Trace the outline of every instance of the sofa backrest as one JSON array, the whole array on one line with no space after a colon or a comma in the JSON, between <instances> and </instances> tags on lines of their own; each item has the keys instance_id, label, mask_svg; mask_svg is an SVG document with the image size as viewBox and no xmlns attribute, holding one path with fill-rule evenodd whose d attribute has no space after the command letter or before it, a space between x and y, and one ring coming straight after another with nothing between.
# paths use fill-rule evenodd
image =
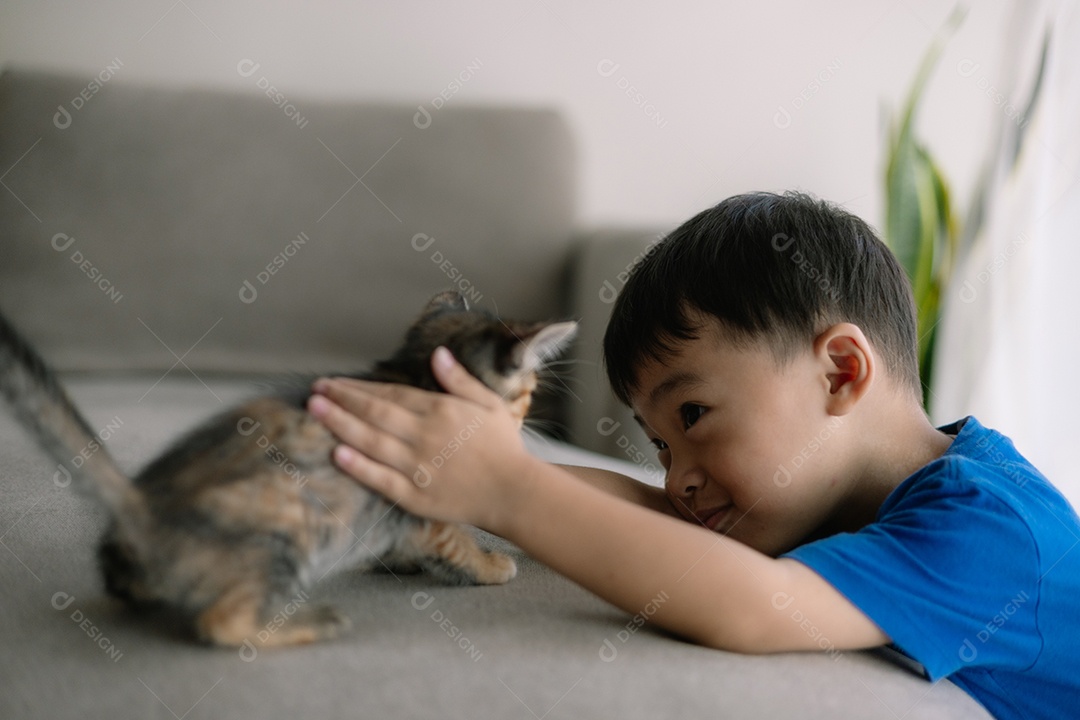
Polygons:
<instances>
[{"instance_id":1,"label":"sofa backrest","mask_svg":"<svg viewBox=\"0 0 1080 720\"><path fill-rule=\"evenodd\" d=\"M284 94L263 77L256 65L242 63L236 70L251 80L250 94L131 85L107 71L94 78L9 69L0 79L0 305L57 366L67 370L165 370L181 362L196 371L347 370L387 354L431 293L456 286L471 300L508 316L543 319L563 313L564 270L572 237L575 166L569 128L550 110L467 107L446 103L406 104L320 102Z\"/></svg>"}]
</instances>

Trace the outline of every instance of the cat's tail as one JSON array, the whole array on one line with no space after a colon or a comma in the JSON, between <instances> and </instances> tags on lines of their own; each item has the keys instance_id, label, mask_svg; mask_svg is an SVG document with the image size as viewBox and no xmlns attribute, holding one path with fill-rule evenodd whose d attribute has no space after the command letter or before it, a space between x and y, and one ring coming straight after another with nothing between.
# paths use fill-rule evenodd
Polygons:
<instances>
[{"instance_id":1,"label":"cat's tail","mask_svg":"<svg viewBox=\"0 0 1080 720\"><path fill-rule=\"evenodd\" d=\"M99 498L117 516L132 519L142 515L143 503L141 496L125 474L121 471L67 394L56 375L37 352L0 312L0 392L10 404L18 421L30 432L45 452L58 463L53 479L60 486L72 485L81 491Z\"/></svg>"}]
</instances>

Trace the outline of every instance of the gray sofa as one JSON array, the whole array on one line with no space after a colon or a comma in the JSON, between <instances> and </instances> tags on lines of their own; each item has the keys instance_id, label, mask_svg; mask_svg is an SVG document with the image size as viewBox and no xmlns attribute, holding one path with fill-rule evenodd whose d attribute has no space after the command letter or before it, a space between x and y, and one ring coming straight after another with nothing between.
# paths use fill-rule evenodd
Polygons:
<instances>
[{"instance_id":1,"label":"gray sofa","mask_svg":"<svg viewBox=\"0 0 1080 720\"><path fill-rule=\"evenodd\" d=\"M549 426L574 445L530 434L533 451L555 461L601 465L653 480L657 475L641 439L607 393L598 362L598 343L621 271L657 236L657 228L575 234L575 149L567 124L552 110L318 102L265 91L257 66L241 65L252 92L239 95L127 85L105 73L93 79L9 69L0 85L0 306L62 371L85 412L123 466L136 468L183 428L258 388L264 372L352 370L386 353L427 296L448 286L507 316L581 318L582 336L543 411ZM6 414L0 417L0 558L1 718L419 717L478 718L636 717L979 718L988 715L949 682L931 684L879 653L855 652L748 657L694 647L637 622L489 535L481 539L516 555L521 574L503 588L446 588L423 576L342 574L315 590L352 617L355 632L333 643L258 654L202 648L156 617L131 614L105 595L93 559L103 513L55 481L53 469Z\"/></svg>"}]
</instances>

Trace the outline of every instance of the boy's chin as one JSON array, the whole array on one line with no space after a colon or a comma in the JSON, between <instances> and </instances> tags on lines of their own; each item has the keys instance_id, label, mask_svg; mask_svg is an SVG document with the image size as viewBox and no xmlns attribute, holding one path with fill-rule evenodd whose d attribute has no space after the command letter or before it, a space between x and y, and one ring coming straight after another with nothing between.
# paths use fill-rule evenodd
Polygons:
<instances>
[{"instance_id":1,"label":"boy's chin","mask_svg":"<svg viewBox=\"0 0 1080 720\"><path fill-rule=\"evenodd\" d=\"M726 537L739 542L761 553L771 557L776 557L800 545L799 539L760 532L740 532L740 528L736 526L726 533L719 533Z\"/></svg>"}]
</instances>

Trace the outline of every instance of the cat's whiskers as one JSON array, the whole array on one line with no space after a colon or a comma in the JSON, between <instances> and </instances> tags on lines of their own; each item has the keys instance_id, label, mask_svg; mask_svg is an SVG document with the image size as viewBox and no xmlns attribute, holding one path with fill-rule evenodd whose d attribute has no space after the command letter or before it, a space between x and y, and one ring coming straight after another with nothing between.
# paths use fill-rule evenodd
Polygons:
<instances>
[{"instance_id":1,"label":"cat's whiskers","mask_svg":"<svg viewBox=\"0 0 1080 720\"><path fill-rule=\"evenodd\" d=\"M548 362L537 372L537 390L543 390L560 397L570 397L579 402L583 401L570 385L572 384L579 388L586 387L583 379L565 374L551 369L555 363Z\"/></svg>"},{"instance_id":2,"label":"cat's whiskers","mask_svg":"<svg viewBox=\"0 0 1080 720\"><path fill-rule=\"evenodd\" d=\"M532 436L538 436L548 439L559 436L569 430L568 426L564 423L554 420L538 418L526 418L525 422L522 427L522 431Z\"/></svg>"},{"instance_id":3,"label":"cat's whiskers","mask_svg":"<svg viewBox=\"0 0 1080 720\"><path fill-rule=\"evenodd\" d=\"M551 389L572 384L576 386L586 386L585 379L572 376L568 376L557 373L546 373L538 376L538 386L547 389Z\"/></svg>"},{"instance_id":4,"label":"cat's whiskers","mask_svg":"<svg viewBox=\"0 0 1080 720\"><path fill-rule=\"evenodd\" d=\"M551 360L545 363L545 367L558 367L576 365L583 365L598 366L599 362L573 358L567 358L565 359Z\"/></svg>"}]
</instances>

